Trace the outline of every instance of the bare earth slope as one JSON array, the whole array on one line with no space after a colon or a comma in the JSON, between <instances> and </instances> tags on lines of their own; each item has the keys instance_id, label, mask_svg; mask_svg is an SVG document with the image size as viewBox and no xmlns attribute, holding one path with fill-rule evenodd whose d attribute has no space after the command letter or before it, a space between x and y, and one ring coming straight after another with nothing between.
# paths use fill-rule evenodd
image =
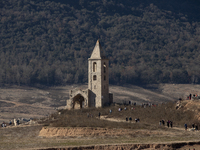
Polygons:
<instances>
[{"instance_id":1,"label":"bare earth slope","mask_svg":"<svg viewBox=\"0 0 200 150\"><path fill-rule=\"evenodd\" d=\"M74 88L78 88L83 89L87 88L87 85L69 85L71 86L57 87L50 87L41 89L32 87L23 87L15 86L4 88L0 88L0 122L4 121L8 122L10 119L17 118L39 118L47 116L55 111L56 108L65 106L68 98L68 93L70 89ZM110 90L114 95L114 102L126 102L130 101L135 102L138 104L149 102L156 103L160 103L172 101L177 101L179 97L184 98L191 93L194 94L200 94L200 85L196 85L186 84L188 85L180 84L161 84L159 85L151 85L145 88L137 86L132 85L120 86L110 86Z\"/></svg>"},{"instance_id":2,"label":"bare earth slope","mask_svg":"<svg viewBox=\"0 0 200 150\"><path fill-rule=\"evenodd\" d=\"M155 149L160 150L174 150L196 149L196 150L200 149L200 144L199 131L193 131L189 130L185 131L183 126L175 126L171 128L160 126L156 123L154 124L155 128L143 129L134 129L130 128L126 129L120 128L108 128L86 127L49 127L37 125L31 125L9 126L6 128L0 128L0 150L11 150L9 149L26 150L40 149L49 150L67 150L78 149L82 150L91 149L103 149L107 150L116 149L123 150L135 149L139 150L142 149L151 150ZM4 89L1 90L3 97L7 90L13 91L11 93L7 93L10 99L7 98L0 101L1 110L5 110L0 114L5 118L6 114L15 116L16 115L30 117L34 115L37 117L44 116L45 112L47 114L55 111L54 106L59 107L65 102L64 98L67 98L67 87L56 87L45 89L38 89L32 88L33 92L25 93L29 90L19 87L14 89L10 88L6 90ZM131 98L132 95L141 99L145 96L152 98L153 96L157 98L155 102L161 99L161 102L165 102L162 97L166 98L168 94L173 96L173 92L177 90L171 90L175 84L170 89L168 85L158 85L165 88L161 89L151 90L138 87L124 87L112 86L111 89L112 90L120 95L119 89L123 94L127 92L127 96ZM181 104L184 111L189 110L197 112L197 117L199 117L199 110L198 108L200 103L197 99L193 101L183 101ZM109 121L113 123L120 122L126 122L119 118L103 116L103 114L100 119ZM27 97L31 96L35 96L35 100L32 99L21 102L23 95ZM159 90L167 91L171 91L171 93L158 93ZM40 103L34 101L40 98L44 98L40 105ZM130 126L134 126L139 123L132 122ZM4 112L6 110L10 110L14 109L14 112ZM167 101L176 100L176 95L174 98L169 99ZM187 87L181 87L183 88L183 95ZM140 96L141 91L144 91L144 95ZM194 86L194 90L197 92L198 88ZM25 110L30 113L25 114ZM141 126L142 121L138 124ZM15 90L19 92L15 94ZM14 113L18 111L18 115ZM130 100L135 101L135 98ZM130 124L130 121L125 123ZM189 87L190 90L193 87ZM137 90L139 92L133 92ZM143 102L149 102L148 100ZM49 110L49 112L45 111Z\"/></svg>"}]
</instances>

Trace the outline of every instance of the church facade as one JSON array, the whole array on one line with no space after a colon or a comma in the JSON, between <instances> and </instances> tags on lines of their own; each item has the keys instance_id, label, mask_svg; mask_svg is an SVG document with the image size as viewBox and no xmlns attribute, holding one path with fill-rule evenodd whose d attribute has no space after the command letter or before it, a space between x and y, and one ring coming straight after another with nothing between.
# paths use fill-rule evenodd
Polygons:
<instances>
[{"instance_id":1,"label":"church facade","mask_svg":"<svg viewBox=\"0 0 200 150\"><path fill-rule=\"evenodd\" d=\"M113 94L109 92L109 60L106 56L103 50L99 41L98 39L94 48L91 56L88 60L88 89L83 90L79 89L73 89L69 91L69 98L67 102L66 108L69 109L78 108L97 107L103 107L113 103Z\"/></svg>"}]
</instances>

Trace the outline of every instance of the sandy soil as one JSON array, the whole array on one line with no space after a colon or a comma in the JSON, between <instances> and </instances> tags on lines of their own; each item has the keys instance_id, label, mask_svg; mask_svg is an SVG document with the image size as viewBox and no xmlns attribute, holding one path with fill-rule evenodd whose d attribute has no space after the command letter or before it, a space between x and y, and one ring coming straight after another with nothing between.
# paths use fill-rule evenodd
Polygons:
<instances>
[{"instance_id":1,"label":"sandy soil","mask_svg":"<svg viewBox=\"0 0 200 150\"><path fill-rule=\"evenodd\" d=\"M121 143L123 140L120 143L122 144L109 145L105 144L100 147L106 150L109 149L122 149L126 150L131 149L142 149L151 150L155 149L170 150L178 149L182 150L189 149L193 148L198 149L200 148L200 142L178 141L178 137L187 136L192 137L190 136L197 137L198 137L199 133L200 132L196 132L186 131L181 128L175 128L164 131L158 130L148 131L150 130L141 130L121 129L117 129L95 128L63 128L47 127L43 127L39 134L39 136L48 138L57 137L77 138L78 137L83 139L94 138L104 138L104 139L124 137L124 139L128 138L129 139L139 139L138 144L127 144ZM99 149L98 145L94 145L92 148L90 147L79 147L80 149ZM159 143L158 142L164 137L164 141L163 141ZM148 138L151 138L155 141L152 141ZM157 141L155 140L157 137ZM70 149L70 145L68 148ZM194 138L193 141L195 141ZM166 139L169 138L168 140ZM175 139L177 140L172 140Z\"/></svg>"},{"instance_id":2,"label":"sandy soil","mask_svg":"<svg viewBox=\"0 0 200 150\"><path fill-rule=\"evenodd\" d=\"M104 149L106 150L117 149L121 150L122 149L126 150L131 149L141 149L152 150L154 149L171 150L172 146L180 146L175 149L181 149L181 150L194 148L199 149L200 147L200 142L195 140L199 139L199 132L195 132L180 130L173 129L161 130L142 130L120 129L91 128L61 128L36 126L25 126L21 126L5 128L0 128L0 150L9 150L13 149L22 150L45 149L50 149L54 148L54 150L59 149L84 149ZM188 142L192 140L194 142Z\"/></svg>"},{"instance_id":3,"label":"sandy soil","mask_svg":"<svg viewBox=\"0 0 200 150\"><path fill-rule=\"evenodd\" d=\"M120 136L137 136L137 135L141 136L145 136L152 135L150 136L157 135L165 135L167 132L167 135L175 135L174 133L170 132L156 131L140 130L122 129L116 129L98 128L65 128L47 127L43 127L39 134L39 136L44 137L85 137L92 136L90 137L99 136L107 137Z\"/></svg>"}]
</instances>

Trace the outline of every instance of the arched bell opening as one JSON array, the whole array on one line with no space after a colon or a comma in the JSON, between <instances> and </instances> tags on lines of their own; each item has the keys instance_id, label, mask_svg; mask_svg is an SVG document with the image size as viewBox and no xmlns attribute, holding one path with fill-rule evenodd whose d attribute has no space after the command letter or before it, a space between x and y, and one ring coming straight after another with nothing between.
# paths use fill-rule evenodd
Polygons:
<instances>
[{"instance_id":1,"label":"arched bell opening","mask_svg":"<svg viewBox=\"0 0 200 150\"><path fill-rule=\"evenodd\" d=\"M81 109L83 107L84 103L84 97L80 94L76 95L73 99L73 109Z\"/></svg>"}]
</instances>

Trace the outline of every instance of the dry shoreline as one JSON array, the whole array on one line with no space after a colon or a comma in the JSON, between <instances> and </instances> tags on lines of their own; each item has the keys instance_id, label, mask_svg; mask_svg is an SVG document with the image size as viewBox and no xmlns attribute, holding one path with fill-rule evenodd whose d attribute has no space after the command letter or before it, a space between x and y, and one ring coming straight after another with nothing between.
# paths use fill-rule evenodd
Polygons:
<instances>
[{"instance_id":1,"label":"dry shoreline","mask_svg":"<svg viewBox=\"0 0 200 150\"><path fill-rule=\"evenodd\" d=\"M127 124L131 125L130 128L123 129L122 126L112 128L112 125L107 128L99 128L93 127L93 129L86 126L86 128L78 127L68 127L67 123L64 131L59 125L58 128L53 130L51 126L45 127L41 124L33 126L34 125L22 125L16 127L0 128L0 150L9 150L13 149L22 150L45 149L49 150L82 149L145 149L149 150L152 149L161 149L166 150L168 149L187 150L195 148L195 150L200 149L200 143L199 132L185 131L183 123L173 122L174 124L173 128L166 128L159 126L157 120L155 124L151 124L148 127L148 118L141 119L141 124L137 124L134 122L130 124L129 121ZM72 86L67 87L54 87L46 89L39 89L27 87L22 89L18 87L5 89L5 88L0 89L1 96L0 99L1 104L0 120L7 122L11 119L16 118L49 118L51 113L56 112L56 107L65 105L65 102L68 97L68 91ZM130 100L138 103L147 100L153 102L164 102L175 101L180 97L184 98L190 93L200 93L200 85L167 85L160 85L157 91L134 86L129 87L111 86L111 90L115 93L115 98L116 102ZM113 108L112 115L105 116L109 114L102 114L100 118L103 122L108 120L110 124L126 123L124 115L122 118ZM191 113L195 112L197 120L199 119L200 113L198 112L200 104L193 100L194 104L189 102L187 105L183 105L185 110L191 110ZM157 111L153 108L147 110L151 113ZM126 111L128 117L133 112ZM46 136L40 134L43 130ZM134 114L137 118L136 110L134 110ZM172 117L164 117L165 120ZM46 132L48 128L50 132ZM93 122L96 116L93 117Z\"/></svg>"},{"instance_id":2,"label":"dry shoreline","mask_svg":"<svg viewBox=\"0 0 200 150\"><path fill-rule=\"evenodd\" d=\"M168 150L172 150L186 148L191 147L196 148L200 148L200 141L196 141L198 142L179 142L169 143L165 143L157 144L159 143L147 144L119 144L103 145L85 146L73 147L51 148L43 148L38 150L76 150L86 150L90 149L97 150L101 149L108 150L128 150L132 149L139 150L145 149L152 150L156 149L160 150L161 149Z\"/></svg>"}]
</instances>

